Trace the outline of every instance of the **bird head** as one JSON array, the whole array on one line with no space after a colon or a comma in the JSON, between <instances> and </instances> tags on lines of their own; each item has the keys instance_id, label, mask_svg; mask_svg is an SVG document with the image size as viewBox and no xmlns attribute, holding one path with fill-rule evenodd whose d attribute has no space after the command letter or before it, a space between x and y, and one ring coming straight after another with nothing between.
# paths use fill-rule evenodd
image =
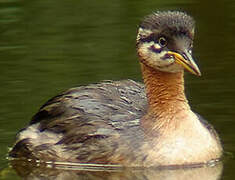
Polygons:
<instances>
[{"instance_id":1,"label":"bird head","mask_svg":"<svg viewBox=\"0 0 235 180\"><path fill-rule=\"evenodd\" d=\"M195 21L190 16L182 12L174 11L168 11L164 12L157 12L148 16L144 18L138 29L137 42L137 51L140 58L140 62L155 69L166 72L175 73L183 71L185 69L194 74L200 76L201 73L197 65L193 59L192 54Z\"/></svg>"}]
</instances>

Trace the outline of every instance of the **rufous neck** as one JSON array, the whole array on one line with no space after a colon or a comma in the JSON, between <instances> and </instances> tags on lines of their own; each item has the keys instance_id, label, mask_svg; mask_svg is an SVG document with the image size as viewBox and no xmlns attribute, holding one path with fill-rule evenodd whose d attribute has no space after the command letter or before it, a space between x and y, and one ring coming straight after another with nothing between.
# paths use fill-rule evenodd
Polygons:
<instances>
[{"instance_id":1,"label":"rufous neck","mask_svg":"<svg viewBox=\"0 0 235 180\"><path fill-rule=\"evenodd\" d=\"M184 90L184 72L172 73L165 72L159 71L143 64L141 63L143 78L146 90L145 89L147 96L149 106L148 108L148 112L150 112L158 116L169 116L166 114L170 113L173 114L178 112L178 111L191 109L190 108L187 101Z\"/></svg>"}]
</instances>

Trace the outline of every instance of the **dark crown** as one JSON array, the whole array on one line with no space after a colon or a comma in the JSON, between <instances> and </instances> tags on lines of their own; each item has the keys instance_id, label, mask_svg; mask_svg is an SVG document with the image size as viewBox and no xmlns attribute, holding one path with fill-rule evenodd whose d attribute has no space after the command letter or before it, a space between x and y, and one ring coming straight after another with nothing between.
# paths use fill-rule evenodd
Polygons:
<instances>
[{"instance_id":1,"label":"dark crown","mask_svg":"<svg viewBox=\"0 0 235 180\"><path fill-rule=\"evenodd\" d=\"M173 33L178 33L187 35L189 38L193 39L194 34L194 30L195 22L192 17L182 12L174 11L167 11L163 12L157 11L157 12L150 15L144 18L144 19L140 25L140 27L144 29L148 29L154 31L162 32L167 31L169 32L170 31Z\"/></svg>"}]
</instances>

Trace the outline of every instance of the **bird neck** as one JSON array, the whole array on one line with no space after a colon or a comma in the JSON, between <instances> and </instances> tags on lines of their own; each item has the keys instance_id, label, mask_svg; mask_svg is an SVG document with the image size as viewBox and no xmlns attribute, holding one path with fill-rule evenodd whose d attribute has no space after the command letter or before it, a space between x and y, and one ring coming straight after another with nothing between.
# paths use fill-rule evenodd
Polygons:
<instances>
[{"instance_id":1,"label":"bird neck","mask_svg":"<svg viewBox=\"0 0 235 180\"><path fill-rule=\"evenodd\" d=\"M148 126L147 129L151 127L159 128L165 124L169 124L173 121L176 122L178 115L178 119L182 119L182 114L186 114L190 111L191 112L188 102L185 95L184 88L184 72L172 73L165 72L159 71L141 63L143 78L145 86L145 89L148 101L148 111L146 115L142 118L141 122L143 126Z\"/></svg>"}]
</instances>

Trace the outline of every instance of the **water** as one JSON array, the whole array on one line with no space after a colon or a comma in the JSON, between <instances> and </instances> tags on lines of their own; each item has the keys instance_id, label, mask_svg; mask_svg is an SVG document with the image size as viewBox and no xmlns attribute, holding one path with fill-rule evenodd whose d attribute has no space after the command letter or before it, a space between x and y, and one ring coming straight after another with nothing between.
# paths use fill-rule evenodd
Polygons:
<instances>
[{"instance_id":1,"label":"water","mask_svg":"<svg viewBox=\"0 0 235 180\"><path fill-rule=\"evenodd\" d=\"M203 0L170 0L166 1L148 0L144 1L118 0L87 1L63 0L57 1L53 0L47 1L39 0L35 1L1 0L0 5L0 93L0 169L0 179L21 179L17 173L9 167L5 158L9 147L13 143L16 132L27 124L31 117L46 100L62 91L71 87L107 79L119 80L128 78L141 81L140 71L135 49L136 28L141 19L146 15L156 10L166 10L171 9L184 10L195 17L197 24L196 36L194 48L194 55L198 62L203 76L199 78L190 74L186 75L186 90L191 104L194 110L202 115L214 125L222 139L225 151L228 157L224 163L222 179L234 179L235 161L231 154L235 153L234 132L235 126L234 122L235 113L234 109L235 105L235 73L234 69L235 65L234 57L235 51L234 35L235 21L235 4L232 0L207 2Z\"/></svg>"}]
</instances>

